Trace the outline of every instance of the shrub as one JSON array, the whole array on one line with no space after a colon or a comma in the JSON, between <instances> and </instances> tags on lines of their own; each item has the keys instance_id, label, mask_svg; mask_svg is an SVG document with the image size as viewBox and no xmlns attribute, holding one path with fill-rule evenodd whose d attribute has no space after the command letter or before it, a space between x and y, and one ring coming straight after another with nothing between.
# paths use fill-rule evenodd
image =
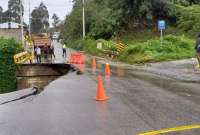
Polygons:
<instances>
[{"instance_id":1,"label":"shrub","mask_svg":"<svg viewBox=\"0 0 200 135\"><path fill-rule=\"evenodd\" d=\"M101 55L102 53L102 51L103 50L107 50L116 51L116 43L113 41L108 41L103 39L95 40L91 39L87 39L83 40L84 39L81 39L73 41L68 41L67 46L70 48L72 48L79 51L86 51L84 52L89 53L95 55ZM98 49L97 48L97 43L100 42L102 43L102 50Z\"/></svg>"},{"instance_id":2,"label":"shrub","mask_svg":"<svg viewBox=\"0 0 200 135\"><path fill-rule=\"evenodd\" d=\"M16 43L14 39L8 39L0 38L0 65L1 63L0 70L0 93L10 92L16 90L17 85L16 74L16 65L14 64L13 55L21 51L22 49L18 43Z\"/></svg>"},{"instance_id":3,"label":"shrub","mask_svg":"<svg viewBox=\"0 0 200 135\"><path fill-rule=\"evenodd\" d=\"M137 41L132 42L130 41L125 50L119 55L118 59L125 62L134 63L155 62L159 61L174 60L188 58L190 58L194 56L194 41L183 36L177 36L169 35L164 37L164 42L162 46L160 44L160 39L158 38L149 40L145 42L135 42ZM102 42L103 46L103 50L117 51L116 50L116 43L113 41L108 41L101 39L100 39L96 41L91 39L88 39L84 40L79 40L75 42L73 42L72 48L79 49L86 51L86 53L89 53L93 55L103 55L101 51L102 50L97 49L96 45L98 42Z\"/></svg>"},{"instance_id":4,"label":"shrub","mask_svg":"<svg viewBox=\"0 0 200 135\"><path fill-rule=\"evenodd\" d=\"M150 40L147 42L133 44L129 45L119 58L121 59L119 60L124 60L131 63L138 63L151 62L169 60L173 60L180 59L189 58L194 56L194 41L180 36L178 37L170 35L164 38L164 43L161 47L160 42L160 40L158 39Z\"/></svg>"},{"instance_id":5,"label":"shrub","mask_svg":"<svg viewBox=\"0 0 200 135\"><path fill-rule=\"evenodd\" d=\"M195 35L199 32L200 28L199 21L200 23L200 7L199 5L196 5L192 6L185 7L181 6L177 6L177 21L178 19L177 24L179 30L180 28L183 32L188 33L192 36L197 36Z\"/></svg>"}]
</instances>

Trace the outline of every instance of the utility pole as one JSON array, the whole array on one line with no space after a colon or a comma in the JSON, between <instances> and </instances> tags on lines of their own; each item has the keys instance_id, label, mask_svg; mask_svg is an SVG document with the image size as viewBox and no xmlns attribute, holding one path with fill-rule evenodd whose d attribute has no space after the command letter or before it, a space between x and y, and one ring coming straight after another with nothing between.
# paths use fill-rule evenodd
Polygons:
<instances>
[{"instance_id":1,"label":"utility pole","mask_svg":"<svg viewBox=\"0 0 200 135\"><path fill-rule=\"evenodd\" d=\"M22 45L24 45L24 30L23 21L24 23L23 16L23 0L20 0L20 13L21 27L21 35Z\"/></svg>"},{"instance_id":2,"label":"utility pole","mask_svg":"<svg viewBox=\"0 0 200 135\"><path fill-rule=\"evenodd\" d=\"M160 36L161 43L161 47L163 44L163 29L159 30L161 31L161 38Z\"/></svg>"},{"instance_id":3,"label":"utility pole","mask_svg":"<svg viewBox=\"0 0 200 135\"><path fill-rule=\"evenodd\" d=\"M85 27L85 0L82 0L83 4L83 39L84 39L86 34Z\"/></svg>"},{"instance_id":4,"label":"utility pole","mask_svg":"<svg viewBox=\"0 0 200 135\"><path fill-rule=\"evenodd\" d=\"M31 6L30 8L31 5L30 0L29 1L29 37L31 37Z\"/></svg>"}]
</instances>

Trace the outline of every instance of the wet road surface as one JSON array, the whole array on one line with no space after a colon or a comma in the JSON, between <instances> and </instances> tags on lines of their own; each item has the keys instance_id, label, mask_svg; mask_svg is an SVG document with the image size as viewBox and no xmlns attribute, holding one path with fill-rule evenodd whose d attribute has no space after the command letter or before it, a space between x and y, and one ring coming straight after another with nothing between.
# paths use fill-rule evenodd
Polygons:
<instances>
[{"instance_id":1,"label":"wet road surface","mask_svg":"<svg viewBox=\"0 0 200 135\"><path fill-rule=\"evenodd\" d=\"M75 73L70 73L67 75L62 77L48 85L43 92L36 96L9 104L0 106L0 135L81 135L138 135L138 134L150 131L183 126L200 124L200 92L198 83L186 83L148 73L121 68L119 64L117 67L112 67L112 76L109 78L104 78L104 83L106 92L110 99L105 102L97 102L92 99L96 93L97 81L96 77L99 72L103 74L103 65L99 65L98 72L97 74L92 74L91 69L87 68L84 75L78 75ZM166 135L200 135L200 129L192 129L190 130L163 134Z\"/></svg>"},{"instance_id":2,"label":"wet road surface","mask_svg":"<svg viewBox=\"0 0 200 135\"><path fill-rule=\"evenodd\" d=\"M107 94L110 98L107 102L102 102L100 103L92 100L96 93L96 75L91 74L89 69L85 75L78 76L74 73L71 73L55 81L46 87L45 91L39 95L31 99L27 99L23 101L14 103L7 105L0 106L0 135L7 135L67 135L65 134L76 135L80 134L87 135L137 135L137 134L149 131L186 125L192 125L200 123L199 95L198 91L191 86L191 84L180 83L169 79L162 79L158 77L144 73L138 73L135 75L128 71L127 70L128 76L118 76L114 69L114 75L109 79L105 77L105 86ZM171 135L199 135L200 131L199 129L181 132L169 133ZM192 88L186 92L183 88L188 88L186 87ZM149 81L149 76L151 77L153 81ZM187 94L180 94L182 91ZM171 91L170 87L175 88ZM169 88L164 84L168 84ZM142 79L141 76L147 79ZM181 86L176 87L176 84ZM190 96L186 97L188 93ZM170 82L174 82L171 85ZM152 82L157 81L156 83Z\"/></svg>"}]
</instances>

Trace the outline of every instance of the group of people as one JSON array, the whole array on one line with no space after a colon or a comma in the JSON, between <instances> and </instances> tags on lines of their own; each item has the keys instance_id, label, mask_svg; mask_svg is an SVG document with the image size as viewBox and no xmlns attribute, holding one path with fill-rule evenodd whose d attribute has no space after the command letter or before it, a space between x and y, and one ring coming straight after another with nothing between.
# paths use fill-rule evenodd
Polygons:
<instances>
[{"instance_id":1,"label":"group of people","mask_svg":"<svg viewBox=\"0 0 200 135\"><path fill-rule=\"evenodd\" d=\"M53 44L49 47L46 43L45 46L42 48L38 46L35 46L34 48L34 52L37 62L37 63L41 63L42 61L42 56L44 56L44 59L48 60L49 55L51 60L51 61L56 58L54 51L54 47ZM63 54L62 52L63 59L64 58L68 57L67 56L67 47L65 43L64 43L62 47Z\"/></svg>"},{"instance_id":2,"label":"group of people","mask_svg":"<svg viewBox=\"0 0 200 135\"><path fill-rule=\"evenodd\" d=\"M41 55L42 55L42 51L43 51L44 57L47 61L49 54L52 61L54 57L55 60L56 55L55 57L54 48L53 44L52 46L51 44L50 49L46 43L45 46L42 48L38 47L40 46L34 47L34 53L36 57L37 62L40 63L42 62Z\"/></svg>"}]
</instances>

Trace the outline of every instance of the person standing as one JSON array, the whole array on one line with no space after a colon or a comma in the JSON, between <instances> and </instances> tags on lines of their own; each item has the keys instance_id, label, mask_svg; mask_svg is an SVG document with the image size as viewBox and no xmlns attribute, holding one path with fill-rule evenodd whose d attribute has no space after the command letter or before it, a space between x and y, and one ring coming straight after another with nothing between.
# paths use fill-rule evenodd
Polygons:
<instances>
[{"instance_id":1,"label":"person standing","mask_svg":"<svg viewBox=\"0 0 200 135\"><path fill-rule=\"evenodd\" d=\"M66 57L66 51L67 47L65 43L63 45L63 57Z\"/></svg>"},{"instance_id":2,"label":"person standing","mask_svg":"<svg viewBox=\"0 0 200 135\"><path fill-rule=\"evenodd\" d=\"M196 50L196 54L198 61L198 66L200 69L200 32L197 38L195 49Z\"/></svg>"},{"instance_id":3,"label":"person standing","mask_svg":"<svg viewBox=\"0 0 200 135\"><path fill-rule=\"evenodd\" d=\"M48 46L46 42L43 49L44 53L44 57L47 62L48 60L49 49Z\"/></svg>"},{"instance_id":4,"label":"person standing","mask_svg":"<svg viewBox=\"0 0 200 135\"><path fill-rule=\"evenodd\" d=\"M37 46L36 49L37 62L40 63L41 63L41 48Z\"/></svg>"},{"instance_id":5,"label":"person standing","mask_svg":"<svg viewBox=\"0 0 200 135\"><path fill-rule=\"evenodd\" d=\"M37 58L37 46L34 45L34 57Z\"/></svg>"},{"instance_id":6,"label":"person standing","mask_svg":"<svg viewBox=\"0 0 200 135\"><path fill-rule=\"evenodd\" d=\"M53 58L53 56L55 60L54 46L52 45L51 45L50 49L51 61Z\"/></svg>"}]
</instances>

